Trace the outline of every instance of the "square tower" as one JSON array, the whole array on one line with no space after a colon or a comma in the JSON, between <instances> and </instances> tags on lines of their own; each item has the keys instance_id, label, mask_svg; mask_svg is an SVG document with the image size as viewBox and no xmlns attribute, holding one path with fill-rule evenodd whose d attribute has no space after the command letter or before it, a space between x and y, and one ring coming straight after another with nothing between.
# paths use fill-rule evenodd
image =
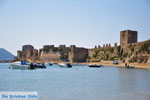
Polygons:
<instances>
[{"instance_id":1,"label":"square tower","mask_svg":"<svg viewBox=\"0 0 150 100\"><path fill-rule=\"evenodd\" d=\"M138 36L138 32L136 31L128 30L124 30L126 31L121 31L120 34L120 45L123 46L127 44L134 43L138 42L137 41Z\"/></svg>"}]
</instances>

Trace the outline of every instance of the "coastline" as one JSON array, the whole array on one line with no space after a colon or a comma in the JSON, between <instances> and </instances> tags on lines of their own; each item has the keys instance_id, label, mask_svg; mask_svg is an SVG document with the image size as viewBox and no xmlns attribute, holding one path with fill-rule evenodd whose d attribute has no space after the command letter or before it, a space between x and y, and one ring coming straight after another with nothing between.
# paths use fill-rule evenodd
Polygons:
<instances>
[{"instance_id":1,"label":"coastline","mask_svg":"<svg viewBox=\"0 0 150 100\"><path fill-rule=\"evenodd\" d=\"M92 64L100 64L104 66L109 66L118 67L125 68L125 63L118 62L120 63L118 64L112 64L112 61L103 61L99 62L93 62L79 63L80 64L87 64L85 65ZM128 63L129 64L127 65L134 66L135 69L150 69L150 64L146 63Z\"/></svg>"}]
</instances>

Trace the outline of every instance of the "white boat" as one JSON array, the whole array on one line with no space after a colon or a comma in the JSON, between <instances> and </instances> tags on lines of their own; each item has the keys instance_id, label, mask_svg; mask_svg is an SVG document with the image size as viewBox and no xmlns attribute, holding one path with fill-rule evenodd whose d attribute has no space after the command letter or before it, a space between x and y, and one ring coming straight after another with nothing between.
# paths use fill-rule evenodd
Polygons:
<instances>
[{"instance_id":1,"label":"white boat","mask_svg":"<svg viewBox=\"0 0 150 100\"><path fill-rule=\"evenodd\" d=\"M65 63L67 64L57 64L61 67L70 68L73 66L69 63Z\"/></svg>"},{"instance_id":2,"label":"white boat","mask_svg":"<svg viewBox=\"0 0 150 100\"><path fill-rule=\"evenodd\" d=\"M15 62L11 64L10 64L12 69L29 69L30 68L30 64L26 64L22 65L21 62L17 61L19 62Z\"/></svg>"}]
</instances>

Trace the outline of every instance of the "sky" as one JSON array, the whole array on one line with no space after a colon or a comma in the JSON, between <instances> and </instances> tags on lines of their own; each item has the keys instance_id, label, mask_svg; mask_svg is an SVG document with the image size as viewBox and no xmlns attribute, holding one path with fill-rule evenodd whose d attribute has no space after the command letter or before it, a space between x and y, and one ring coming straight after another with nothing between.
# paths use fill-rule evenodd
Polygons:
<instances>
[{"instance_id":1,"label":"sky","mask_svg":"<svg viewBox=\"0 0 150 100\"><path fill-rule=\"evenodd\" d=\"M101 45L109 43L113 46L116 41L120 45L120 31L129 29L131 30L138 31L138 41L142 41L150 39L150 0L0 0L0 48L4 48L9 51L15 55L17 55L17 50L22 50L22 45L31 44L37 49L41 48L45 45L53 45L58 46L64 43L66 46L75 45L78 47L92 48L96 45Z\"/></svg>"}]
</instances>

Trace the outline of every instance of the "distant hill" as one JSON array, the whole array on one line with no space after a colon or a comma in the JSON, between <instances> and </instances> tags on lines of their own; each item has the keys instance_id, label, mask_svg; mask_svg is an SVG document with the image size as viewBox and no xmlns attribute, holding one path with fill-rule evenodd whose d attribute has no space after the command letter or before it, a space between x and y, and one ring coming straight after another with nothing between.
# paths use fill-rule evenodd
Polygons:
<instances>
[{"instance_id":1,"label":"distant hill","mask_svg":"<svg viewBox=\"0 0 150 100\"><path fill-rule=\"evenodd\" d=\"M0 60L13 60L15 56L6 50L2 48L0 48Z\"/></svg>"}]
</instances>

